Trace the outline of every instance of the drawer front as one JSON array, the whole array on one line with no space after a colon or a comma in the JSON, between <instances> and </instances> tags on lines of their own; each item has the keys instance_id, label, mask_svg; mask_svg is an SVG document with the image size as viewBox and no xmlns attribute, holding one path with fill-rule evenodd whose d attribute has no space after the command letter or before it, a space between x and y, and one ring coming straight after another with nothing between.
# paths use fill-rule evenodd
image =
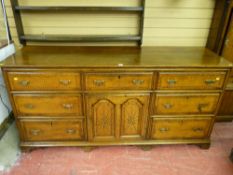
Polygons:
<instances>
[{"instance_id":1,"label":"drawer front","mask_svg":"<svg viewBox=\"0 0 233 175\"><path fill-rule=\"evenodd\" d=\"M18 115L24 116L29 115L36 115L51 116L56 115L54 116L61 115L76 115L81 116L82 114L81 101L81 96L77 95L72 96L58 95L16 95L13 97Z\"/></svg>"},{"instance_id":2,"label":"drawer front","mask_svg":"<svg viewBox=\"0 0 233 175\"><path fill-rule=\"evenodd\" d=\"M157 94L155 98L155 105L154 110L155 108L155 114L214 114L219 100L219 94L168 94Z\"/></svg>"},{"instance_id":3,"label":"drawer front","mask_svg":"<svg viewBox=\"0 0 233 175\"><path fill-rule=\"evenodd\" d=\"M51 121L41 120L35 121L37 120L25 120L20 122L20 126L23 131L23 136L24 134L25 141L63 141L70 140L84 140L84 119L78 119L74 120L68 120L70 121L64 120L57 120Z\"/></svg>"},{"instance_id":4,"label":"drawer front","mask_svg":"<svg viewBox=\"0 0 233 175\"><path fill-rule=\"evenodd\" d=\"M129 89L136 90L150 90L152 85L153 74L152 72L150 73L94 73L86 74L85 79L86 85L86 89L89 90L125 90Z\"/></svg>"},{"instance_id":5,"label":"drawer front","mask_svg":"<svg viewBox=\"0 0 233 175\"><path fill-rule=\"evenodd\" d=\"M8 75L9 82L11 90L15 90L16 91L20 90L29 91L33 91L54 90L79 90L81 86L80 83L80 74L78 73L72 73L52 72L9 72Z\"/></svg>"},{"instance_id":6,"label":"drawer front","mask_svg":"<svg viewBox=\"0 0 233 175\"><path fill-rule=\"evenodd\" d=\"M182 89L221 89L223 86L226 74L225 72L204 72L200 73L196 72L179 72L170 73L165 72L163 73L159 73L158 88L159 89L167 89L165 90L171 89L175 90Z\"/></svg>"},{"instance_id":7,"label":"drawer front","mask_svg":"<svg viewBox=\"0 0 233 175\"><path fill-rule=\"evenodd\" d=\"M211 118L199 119L185 119L181 118L177 119L170 118L164 119L153 118L152 121L152 128L151 139L179 139L200 138L204 138L208 137L208 133L212 122Z\"/></svg>"}]
</instances>

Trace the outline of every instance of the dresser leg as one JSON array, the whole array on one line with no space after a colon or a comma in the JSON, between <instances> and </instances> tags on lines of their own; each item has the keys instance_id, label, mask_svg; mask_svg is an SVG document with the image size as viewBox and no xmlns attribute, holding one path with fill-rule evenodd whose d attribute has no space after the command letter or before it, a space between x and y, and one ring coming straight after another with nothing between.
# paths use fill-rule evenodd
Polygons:
<instances>
[{"instance_id":1,"label":"dresser leg","mask_svg":"<svg viewBox=\"0 0 233 175\"><path fill-rule=\"evenodd\" d=\"M209 149L210 147L210 143L205 143L203 144L199 144L198 146L202 149Z\"/></svg>"},{"instance_id":2,"label":"dresser leg","mask_svg":"<svg viewBox=\"0 0 233 175\"><path fill-rule=\"evenodd\" d=\"M149 145L143 145L141 146L136 146L138 147L144 151L149 151L155 146Z\"/></svg>"},{"instance_id":3,"label":"dresser leg","mask_svg":"<svg viewBox=\"0 0 233 175\"><path fill-rule=\"evenodd\" d=\"M87 147L82 147L83 151L86 152L90 152L96 148L97 147L91 146L85 146Z\"/></svg>"}]
</instances>

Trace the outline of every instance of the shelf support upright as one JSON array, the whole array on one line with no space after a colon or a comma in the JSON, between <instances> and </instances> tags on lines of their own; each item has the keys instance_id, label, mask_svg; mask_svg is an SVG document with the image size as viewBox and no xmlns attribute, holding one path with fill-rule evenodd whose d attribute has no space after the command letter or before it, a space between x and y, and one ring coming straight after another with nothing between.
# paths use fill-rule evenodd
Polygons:
<instances>
[{"instance_id":1,"label":"shelf support upright","mask_svg":"<svg viewBox=\"0 0 233 175\"><path fill-rule=\"evenodd\" d=\"M26 45L26 41L21 39L22 38L20 37L24 35L24 31L22 21L21 15L20 11L16 10L16 6L18 6L18 0L10 0L11 2L12 9L14 18L15 18L15 26L16 24L17 33L19 41L22 45Z\"/></svg>"},{"instance_id":2,"label":"shelf support upright","mask_svg":"<svg viewBox=\"0 0 233 175\"><path fill-rule=\"evenodd\" d=\"M143 38L144 24L145 10L145 6L146 2L145 1L147 0L141 0L141 5L143 9L140 16L139 32L139 35L141 39L138 41L138 45L141 46L143 42Z\"/></svg>"}]
</instances>

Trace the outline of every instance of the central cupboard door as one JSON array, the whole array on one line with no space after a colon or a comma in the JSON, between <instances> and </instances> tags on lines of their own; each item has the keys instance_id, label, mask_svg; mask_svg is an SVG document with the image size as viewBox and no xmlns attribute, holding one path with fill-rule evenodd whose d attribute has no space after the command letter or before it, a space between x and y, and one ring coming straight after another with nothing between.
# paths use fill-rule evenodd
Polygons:
<instances>
[{"instance_id":1,"label":"central cupboard door","mask_svg":"<svg viewBox=\"0 0 233 175\"><path fill-rule=\"evenodd\" d=\"M134 95L114 94L105 95L87 95L87 105L88 127L88 136L90 141L110 141L140 139L144 139L146 134L146 129L148 114L149 98L149 94Z\"/></svg>"}]
</instances>

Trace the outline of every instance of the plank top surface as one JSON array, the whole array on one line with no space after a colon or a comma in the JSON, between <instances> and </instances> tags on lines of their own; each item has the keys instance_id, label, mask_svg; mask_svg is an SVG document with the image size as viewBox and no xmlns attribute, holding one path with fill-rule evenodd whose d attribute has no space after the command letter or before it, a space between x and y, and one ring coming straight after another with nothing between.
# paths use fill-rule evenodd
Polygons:
<instances>
[{"instance_id":1,"label":"plank top surface","mask_svg":"<svg viewBox=\"0 0 233 175\"><path fill-rule=\"evenodd\" d=\"M64 68L69 67L92 68L128 68L140 68L175 67L221 67L232 67L233 64L222 57L220 57L211 51L205 48L193 47L144 47L140 48L136 47L90 47L46 46L26 46L21 49L1 63L2 68L3 67L53 67Z\"/></svg>"}]
</instances>

